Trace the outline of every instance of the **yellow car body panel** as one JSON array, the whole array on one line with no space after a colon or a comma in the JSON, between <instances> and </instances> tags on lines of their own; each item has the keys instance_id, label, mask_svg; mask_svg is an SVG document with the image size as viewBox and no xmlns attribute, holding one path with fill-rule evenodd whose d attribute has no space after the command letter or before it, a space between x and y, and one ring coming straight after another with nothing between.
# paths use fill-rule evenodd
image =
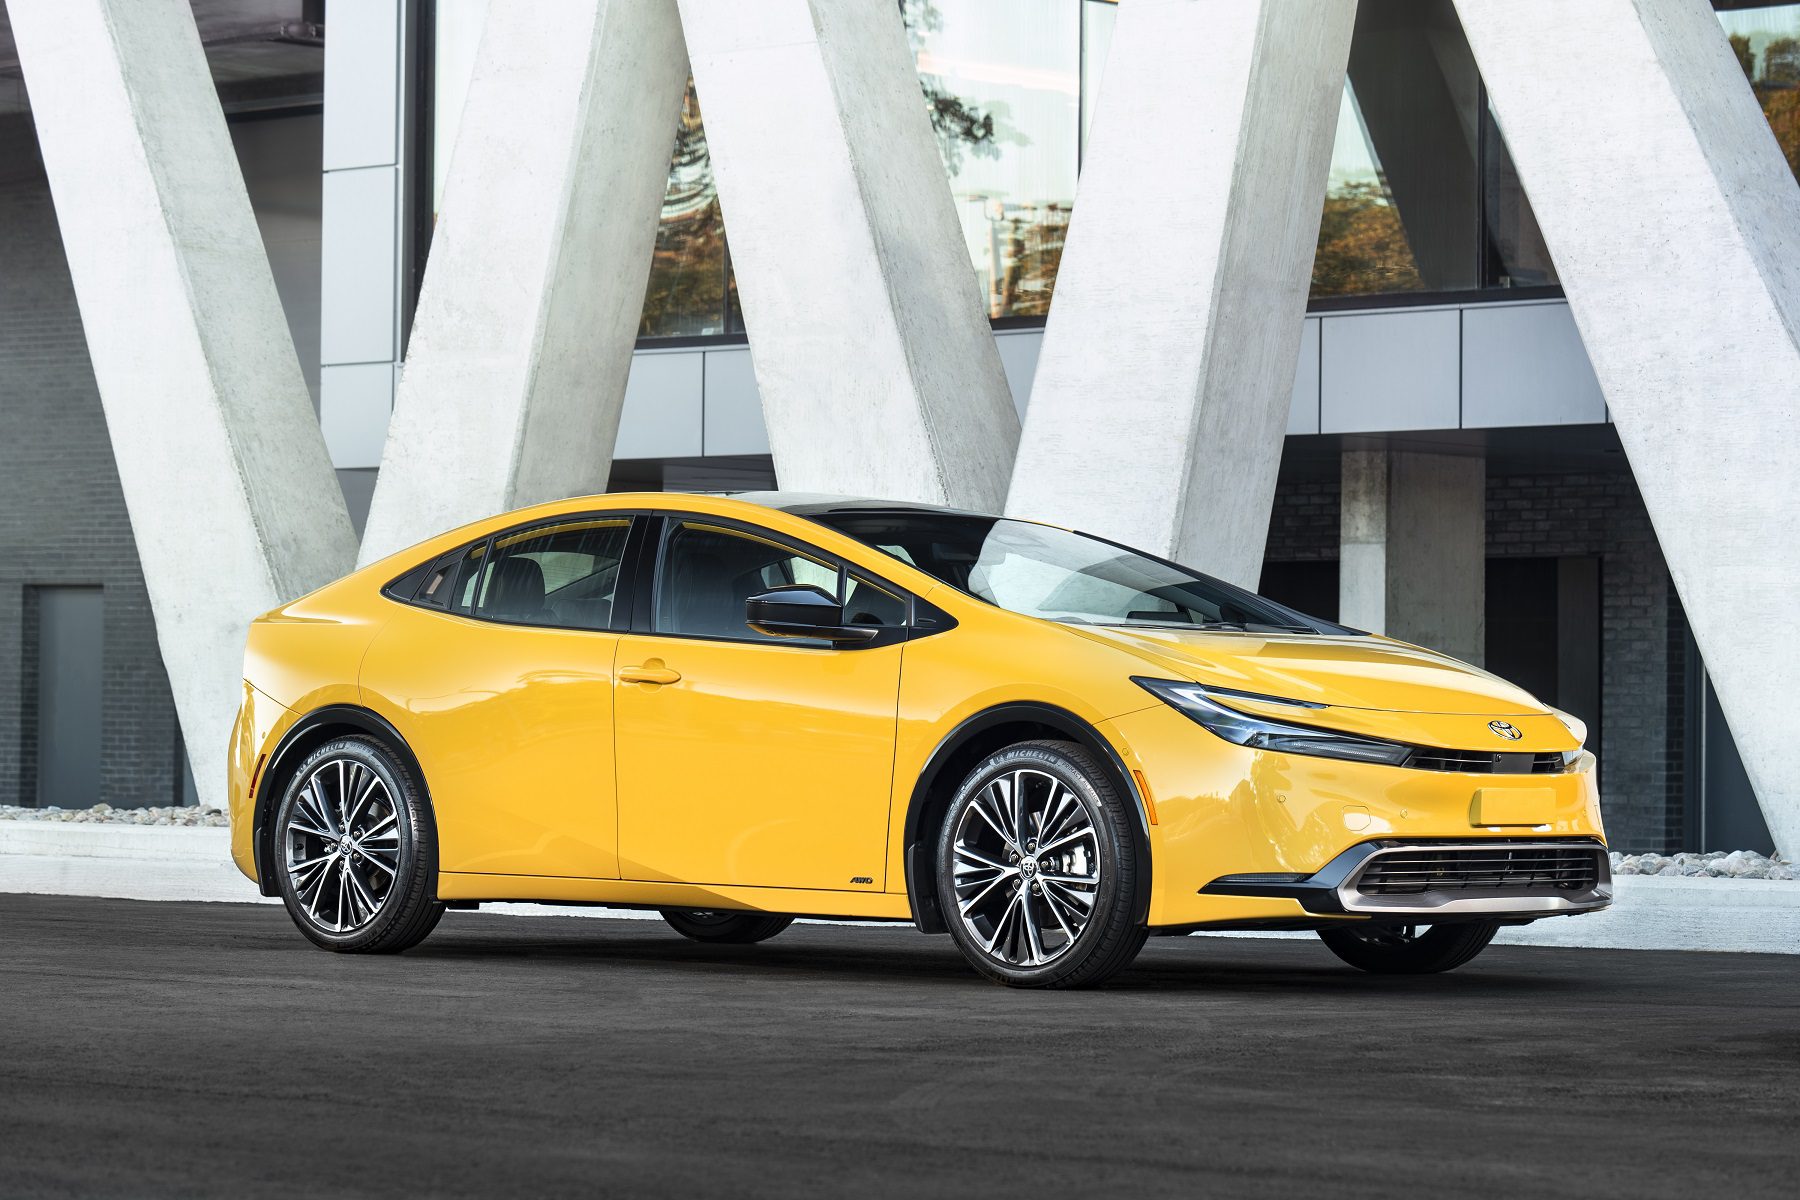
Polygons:
<instances>
[{"instance_id":1,"label":"yellow car body panel","mask_svg":"<svg viewBox=\"0 0 1800 1200\"><path fill-rule=\"evenodd\" d=\"M1382 638L1103 628L1061 624L997 608L881 551L799 515L733 498L664 494L579 497L478 521L392 556L255 621L248 641L245 696L229 754L233 859L254 880L261 872L254 836L271 817L267 767L296 725L330 706L354 706L392 727L420 766L438 831L441 900L544 900L902 919L914 912L905 869L909 815L921 775L963 723L1014 705L1055 708L1091 730L1124 771L1150 852L1148 924L1167 927L1305 918L1294 898L1206 894L1200 889L1227 874L1316 872L1345 850L1380 838L1478 839L1532 837L1604 839L1591 756L1559 774L1508 775L1431 771L1247 749L1219 738L1133 681L1135 676L1179 680L1323 705L1303 711L1308 723L1371 737L1442 747L1492 746L1491 720L1519 731L1509 751L1576 752L1578 740L1550 709L1499 679L1442 655ZM648 512L721 517L792 538L941 608L955 627L883 647L843 650L515 625L420 608L382 594L389 581L475 539L536 521L573 514ZM1254 715L1294 721L1295 707L1243 697L1232 705ZM1474 824L1484 812L1535 824Z\"/></svg>"}]
</instances>

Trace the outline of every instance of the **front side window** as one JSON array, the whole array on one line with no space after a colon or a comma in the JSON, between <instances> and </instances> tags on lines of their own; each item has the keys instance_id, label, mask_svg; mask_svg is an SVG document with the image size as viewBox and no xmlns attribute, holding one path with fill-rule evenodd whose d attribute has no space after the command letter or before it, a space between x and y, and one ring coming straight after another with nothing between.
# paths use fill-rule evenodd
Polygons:
<instances>
[{"instance_id":1,"label":"front side window","mask_svg":"<svg viewBox=\"0 0 1800 1200\"><path fill-rule=\"evenodd\" d=\"M622 518L589 518L502 535L494 543L485 569L472 581L475 615L489 619L567 629L605 630L612 627L616 592L630 520Z\"/></svg>"},{"instance_id":2,"label":"front side window","mask_svg":"<svg viewBox=\"0 0 1800 1200\"><path fill-rule=\"evenodd\" d=\"M969 515L907 512L824 514L814 519L906 562L981 600L1024 615L1074 624L1165 626L1263 631L1320 632L1294 614L1252 594L1182 568L1088 536L1028 522Z\"/></svg>"},{"instance_id":3,"label":"front side window","mask_svg":"<svg viewBox=\"0 0 1800 1200\"><path fill-rule=\"evenodd\" d=\"M696 637L797 643L795 639L770 637L752 630L746 623L746 602L750 596L773 588L797 584L816 586L835 597L841 596L839 567L766 538L701 521L682 521L673 525L667 537L659 567L653 628L659 633Z\"/></svg>"}]
</instances>

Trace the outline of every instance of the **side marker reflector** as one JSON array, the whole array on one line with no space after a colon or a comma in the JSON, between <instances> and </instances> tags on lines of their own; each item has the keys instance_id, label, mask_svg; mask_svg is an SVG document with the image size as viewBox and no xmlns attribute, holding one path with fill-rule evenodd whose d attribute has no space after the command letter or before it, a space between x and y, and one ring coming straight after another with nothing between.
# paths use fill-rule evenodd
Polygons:
<instances>
[{"instance_id":1,"label":"side marker reflector","mask_svg":"<svg viewBox=\"0 0 1800 1200\"><path fill-rule=\"evenodd\" d=\"M1148 819L1150 825L1155 826L1159 824L1157 812L1153 795L1143 773L1133 768L1132 773L1144 802Z\"/></svg>"}]
</instances>

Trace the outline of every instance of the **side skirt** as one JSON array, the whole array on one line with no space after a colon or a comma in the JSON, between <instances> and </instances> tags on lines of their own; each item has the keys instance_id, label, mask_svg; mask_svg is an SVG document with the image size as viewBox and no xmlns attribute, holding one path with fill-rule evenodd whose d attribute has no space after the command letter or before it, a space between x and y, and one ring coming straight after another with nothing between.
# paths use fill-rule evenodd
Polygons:
<instances>
[{"instance_id":1,"label":"side skirt","mask_svg":"<svg viewBox=\"0 0 1800 1200\"><path fill-rule=\"evenodd\" d=\"M531 901L638 908L679 908L762 912L808 916L912 922L907 896L901 893L836 891L746 886L710 885L514 875L439 872L438 898L447 902L474 901Z\"/></svg>"}]
</instances>

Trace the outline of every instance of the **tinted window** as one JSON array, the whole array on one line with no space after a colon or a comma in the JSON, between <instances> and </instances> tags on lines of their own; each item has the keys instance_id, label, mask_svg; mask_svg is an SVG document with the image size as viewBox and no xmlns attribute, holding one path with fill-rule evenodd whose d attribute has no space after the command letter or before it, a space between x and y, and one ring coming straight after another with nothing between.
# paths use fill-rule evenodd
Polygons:
<instances>
[{"instance_id":1,"label":"tinted window","mask_svg":"<svg viewBox=\"0 0 1800 1200\"><path fill-rule=\"evenodd\" d=\"M485 558L487 544L483 542L473 547L465 547L447 555L431 567L415 597L418 603L433 607L467 613L470 608L476 581Z\"/></svg>"},{"instance_id":2,"label":"tinted window","mask_svg":"<svg viewBox=\"0 0 1800 1200\"><path fill-rule=\"evenodd\" d=\"M771 588L794 584L812 584L835 596L839 596L839 568L825 560L797 552L787 546L746 533L696 521L684 521L674 525L667 538L659 569L654 628L657 632L690 636L773 641L794 644L796 639L767 637L750 629L745 622L745 601L752 595Z\"/></svg>"},{"instance_id":3,"label":"tinted window","mask_svg":"<svg viewBox=\"0 0 1800 1200\"><path fill-rule=\"evenodd\" d=\"M589 518L502 536L495 540L490 561L480 574L474 602L476 615L491 619L561 628L602 630L611 627L620 565L630 518Z\"/></svg>"},{"instance_id":4,"label":"tinted window","mask_svg":"<svg viewBox=\"0 0 1800 1200\"><path fill-rule=\"evenodd\" d=\"M823 514L814 519L921 569L955 587L999 607L1032 616L1078 624L1215 627L1316 632L1295 614L1249 593L1178 566L1084 535L1034 523L971 515L901 512Z\"/></svg>"}]
</instances>

